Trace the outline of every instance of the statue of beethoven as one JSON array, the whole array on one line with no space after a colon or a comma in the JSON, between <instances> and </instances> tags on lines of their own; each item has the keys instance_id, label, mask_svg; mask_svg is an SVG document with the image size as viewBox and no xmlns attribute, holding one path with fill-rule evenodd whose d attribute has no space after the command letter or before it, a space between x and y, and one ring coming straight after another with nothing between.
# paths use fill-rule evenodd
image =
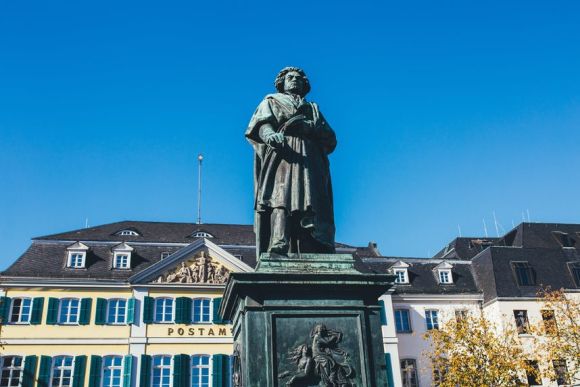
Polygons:
<instances>
[{"instance_id":1,"label":"statue of beethoven","mask_svg":"<svg viewBox=\"0 0 580 387\"><path fill-rule=\"evenodd\" d=\"M258 256L264 252L283 254L292 253L335 253L334 240L335 230L333 210L333 200L328 155L337 147L335 134L322 115L316 103L306 101L304 97L310 90L310 84L303 70L295 67L287 67L280 71L275 81L276 93L267 95L259 105L252 117L245 135L254 147L255 155L254 177L255 189L255 227Z\"/></svg>"}]
</instances>

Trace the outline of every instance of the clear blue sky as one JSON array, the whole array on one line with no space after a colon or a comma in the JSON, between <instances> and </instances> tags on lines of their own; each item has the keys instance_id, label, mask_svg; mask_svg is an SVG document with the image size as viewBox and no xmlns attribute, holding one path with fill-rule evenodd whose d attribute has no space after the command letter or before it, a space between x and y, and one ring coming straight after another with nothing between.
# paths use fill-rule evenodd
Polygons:
<instances>
[{"instance_id":1,"label":"clear blue sky","mask_svg":"<svg viewBox=\"0 0 580 387\"><path fill-rule=\"evenodd\" d=\"M84 227L86 217L91 226L121 220L196 221L196 154L205 154L203 220L209 223L252 223L252 149L242 135L248 120L263 95L272 91L276 71L289 64L305 68L313 86L309 99L317 101L338 136L339 146L331 157L338 241L360 245L376 240L383 255L420 256L432 254L457 235L459 224L464 235L482 235L484 218L493 236L493 210L505 231L521 221L527 209L532 221L580 222L580 1L395 2L157 1L3 1L0 6L0 268L4 268L24 251L32 237Z\"/></svg>"}]
</instances>

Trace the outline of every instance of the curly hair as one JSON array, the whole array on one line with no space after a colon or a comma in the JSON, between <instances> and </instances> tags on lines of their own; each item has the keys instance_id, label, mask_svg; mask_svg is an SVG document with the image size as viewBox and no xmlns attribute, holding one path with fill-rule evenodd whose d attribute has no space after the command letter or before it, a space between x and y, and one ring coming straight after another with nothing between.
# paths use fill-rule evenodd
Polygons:
<instances>
[{"instance_id":1,"label":"curly hair","mask_svg":"<svg viewBox=\"0 0 580 387\"><path fill-rule=\"evenodd\" d=\"M279 93L284 93L284 82L286 74L293 71L299 73L303 77L304 81L304 87L302 91L301 96L303 97L310 92L311 88L309 81L305 73L301 68L295 67L284 67L278 74L275 80L275 87Z\"/></svg>"}]
</instances>

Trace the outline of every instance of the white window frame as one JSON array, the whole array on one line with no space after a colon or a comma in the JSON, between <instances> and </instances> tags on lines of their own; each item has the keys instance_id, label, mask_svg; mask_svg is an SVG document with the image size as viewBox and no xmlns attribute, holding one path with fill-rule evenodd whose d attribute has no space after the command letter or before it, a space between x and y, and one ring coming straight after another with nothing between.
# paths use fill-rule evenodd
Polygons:
<instances>
[{"instance_id":1,"label":"white window frame","mask_svg":"<svg viewBox=\"0 0 580 387\"><path fill-rule=\"evenodd\" d=\"M16 297L11 299L10 312L9 316L8 323L18 325L30 324L32 314L33 304L34 302L32 298L28 297ZM29 310L28 315L26 320L23 320L22 315L23 305L22 305L25 300L30 302ZM20 308L18 315L17 321L12 320L15 305L14 304L16 300L21 300L22 302L19 308Z\"/></svg>"},{"instance_id":2,"label":"white window frame","mask_svg":"<svg viewBox=\"0 0 580 387\"><path fill-rule=\"evenodd\" d=\"M154 302L154 306L153 310L154 314L153 319L154 323L161 324L167 324L174 323L175 319L175 299L171 297L157 297ZM171 318L168 322L165 318L167 305L166 307L166 300L171 300ZM157 316L157 306L159 302L163 302L163 314L162 312L163 319L158 321Z\"/></svg>"},{"instance_id":3,"label":"white window frame","mask_svg":"<svg viewBox=\"0 0 580 387\"><path fill-rule=\"evenodd\" d=\"M213 238L215 237L211 234L207 232L203 231L197 231L192 234L192 237L198 237L209 238Z\"/></svg>"},{"instance_id":4,"label":"white window frame","mask_svg":"<svg viewBox=\"0 0 580 387\"><path fill-rule=\"evenodd\" d=\"M124 229L125 230L121 230L116 233L117 236L140 236L140 234L134 230Z\"/></svg>"},{"instance_id":5,"label":"white window frame","mask_svg":"<svg viewBox=\"0 0 580 387\"><path fill-rule=\"evenodd\" d=\"M118 355L107 355L102 357L101 376L101 387L122 387L123 385L124 360L124 356ZM118 370L120 374L119 381L119 385L112 384L114 383L105 384L105 370L110 370L113 372ZM105 363L107 358L111 359L114 358L121 358L121 365L119 366L112 365L107 367ZM111 382L113 379L111 377Z\"/></svg>"},{"instance_id":6,"label":"white window frame","mask_svg":"<svg viewBox=\"0 0 580 387\"><path fill-rule=\"evenodd\" d=\"M439 329L439 311L436 309L428 309L426 310L425 311L425 315L426 329L429 330L435 329ZM431 325L431 328L429 328L429 325Z\"/></svg>"},{"instance_id":7,"label":"white window frame","mask_svg":"<svg viewBox=\"0 0 580 387\"><path fill-rule=\"evenodd\" d=\"M418 387L419 385L419 375L417 363L417 359L411 358L404 358L400 360L401 365L400 368L401 372L402 384L403 387ZM404 373L405 369L402 366L403 366L403 362L412 362L413 366L413 370L411 371L415 374L410 376L415 378L415 384L410 381L412 384L407 383L407 378L406 378Z\"/></svg>"},{"instance_id":8,"label":"white window frame","mask_svg":"<svg viewBox=\"0 0 580 387\"><path fill-rule=\"evenodd\" d=\"M22 381L24 372L24 367L25 357L18 355L3 355L0 359L1 362L0 367L0 375L4 375L4 371L8 371L8 377L7 382L8 382L7 386L11 386L13 381L16 379L14 376L15 371L19 371L18 382L18 386L21 386ZM11 364L7 366L5 362L7 358L20 358L20 366L18 367ZM0 377L0 381L5 378Z\"/></svg>"},{"instance_id":9,"label":"white window frame","mask_svg":"<svg viewBox=\"0 0 580 387\"><path fill-rule=\"evenodd\" d=\"M199 384L194 384L193 373L194 368L201 369L199 370L208 369L208 382L207 387L212 387L212 375L213 371L212 366L212 356L208 354L197 354L190 356L190 374L191 378L190 382L192 387L204 387L203 382L199 380L202 378L202 374L200 373L197 383ZM208 366L196 366L193 364L194 358L201 358L206 356L208 359Z\"/></svg>"},{"instance_id":10,"label":"white window frame","mask_svg":"<svg viewBox=\"0 0 580 387\"><path fill-rule=\"evenodd\" d=\"M113 268L116 269L130 269L131 267L131 255L132 255L130 251L116 251L115 253L114 251L113 264ZM126 261L125 265L118 265L117 259L120 257L123 257L126 256Z\"/></svg>"},{"instance_id":11,"label":"white window frame","mask_svg":"<svg viewBox=\"0 0 580 387\"><path fill-rule=\"evenodd\" d=\"M68 268L79 269L85 268L86 264L86 251L80 250L69 250L68 253L67 262L67 266ZM75 264L73 267L73 257L77 257L75 256L80 255L80 261L77 265L75 258Z\"/></svg>"},{"instance_id":12,"label":"white window frame","mask_svg":"<svg viewBox=\"0 0 580 387\"><path fill-rule=\"evenodd\" d=\"M59 355L53 357L51 362L49 387L69 387L73 385L74 375L74 370L75 360L74 356L68 355ZM57 368L55 363L58 358L71 358L71 366L58 366L59 374L59 380L58 384L54 384L53 381L54 377L54 373ZM64 371L69 370L70 369L70 385L63 385L63 375Z\"/></svg>"},{"instance_id":13,"label":"white window frame","mask_svg":"<svg viewBox=\"0 0 580 387\"><path fill-rule=\"evenodd\" d=\"M192 324L206 324L212 322L213 310L213 303L211 298L200 298L192 298ZM196 311L196 305L195 307L196 300L201 302L199 310L200 311L199 315L201 319L200 321L195 321ZM207 320L203 320L203 308L204 310L203 303L206 302L209 304L208 309L208 315Z\"/></svg>"},{"instance_id":14,"label":"white window frame","mask_svg":"<svg viewBox=\"0 0 580 387\"><path fill-rule=\"evenodd\" d=\"M397 269L393 269L394 276L395 274L396 276L395 283L398 284L409 284L408 271L406 268L395 268ZM402 274L402 279L400 275L400 274Z\"/></svg>"},{"instance_id":15,"label":"white window frame","mask_svg":"<svg viewBox=\"0 0 580 387\"><path fill-rule=\"evenodd\" d=\"M106 325L123 325L127 324L128 300L123 298L113 298L107 300L106 311ZM124 317L123 321L117 321L119 316L119 311L122 309L124 310ZM110 316L111 308L114 309L113 313L114 321L110 322ZM120 308L118 305L119 302L126 302L123 308ZM115 307L112 306L113 303L117 303Z\"/></svg>"},{"instance_id":16,"label":"white window frame","mask_svg":"<svg viewBox=\"0 0 580 387\"><path fill-rule=\"evenodd\" d=\"M169 369L169 386L173 386L173 378L174 370L173 357L172 355L162 354L156 354L158 355L153 355L151 359L151 387L155 387L154 380L154 373L156 369L160 369L162 373L164 369ZM169 365L155 366L155 358L159 358L157 357L168 357L169 359ZM161 383L160 386L164 386Z\"/></svg>"},{"instance_id":17,"label":"white window frame","mask_svg":"<svg viewBox=\"0 0 580 387\"><path fill-rule=\"evenodd\" d=\"M58 324L63 325L78 325L80 318L81 300L78 298L63 298L59 300L57 320ZM78 305L77 308L76 321L71 321L71 308L69 307L66 313L66 321L61 321L61 315L65 300L66 301L77 301Z\"/></svg>"},{"instance_id":18,"label":"white window frame","mask_svg":"<svg viewBox=\"0 0 580 387\"><path fill-rule=\"evenodd\" d=\"M453 284L453 280L452 273L451 269L439 269L438 272L438 279L440 284ZM446 279L444 279L444 276L446 276Z\"/></svg>"}]
</instances>

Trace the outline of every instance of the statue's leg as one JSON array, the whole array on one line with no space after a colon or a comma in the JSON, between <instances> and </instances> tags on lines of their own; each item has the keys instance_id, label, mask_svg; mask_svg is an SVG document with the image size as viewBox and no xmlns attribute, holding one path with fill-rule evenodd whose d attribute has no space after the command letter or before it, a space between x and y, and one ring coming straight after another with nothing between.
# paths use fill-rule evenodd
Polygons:
<instances>
[{"instance_id":1,"label":"statue's leg","mask_svg":"<svg viewBox=\"0 0 580 387\"><path fill-rule=\"evenodd\" d=\"M288 253L289 243L289 239L288 218L286 212L284 208L273 208L271 215L271 235L270 239L269 252L273 253L286 254Z\"/></svg>"}]
</instances>

